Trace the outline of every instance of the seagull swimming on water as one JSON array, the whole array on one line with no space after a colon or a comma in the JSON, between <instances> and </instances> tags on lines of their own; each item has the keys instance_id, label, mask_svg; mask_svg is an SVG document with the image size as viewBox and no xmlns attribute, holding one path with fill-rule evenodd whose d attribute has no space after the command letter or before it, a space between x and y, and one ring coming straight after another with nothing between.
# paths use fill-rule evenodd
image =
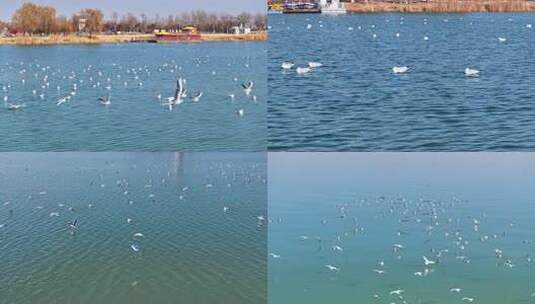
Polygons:
<instances>
[{"instance_id":1,"label":"seagull swimming on water","mask_svg":"<svg viewBox=\"0 0 535 304\"><path fill-rule=\"evenodd\" d=\"M26 105L25 103L19 104L13 104L9 103L8 102L7 107L8 110L17 111L21 110L26 107Z\"/></svg>"},{"instance_id":2,"label":"seagull swimming on water","mask_svg":"<svg viewBox=\"0 0 535 304\"><path fill-rule=\"evenodd\" d=\"M406 72L410 69L406 66L394 66L392 69L394 74L401 74Z\"/></svg>"},{"instance_id":3,"label":"seagull swimming on water","mask_svg":"<svg viewBox=\"0 0 535 304\"><path fill-rule=\"evenodd\" d=\"M294 64L289 62L283 62L281 66L283 69L287 70L293 68Z\"/></svg>"},{"instance_id":4,"label":"seagull swimming on water","mask_svg":"<svg viewBox=\"0 0 535 304\"><path fill-rule=\"evenodd\" d=\"M109 92L107 92L106 96L100 97L99 100L101 104L106 106L111 104L111 96Z\"/></svg>"},{"instance_id":5,"label":"seagull swimming on water","mask_svg":"<svg viewBox=\"0 0 535 304\"><path fill-rule=\"evenodd\" d=\"M341 269L338 267L336 267L332 265L325 265L326 268L331 271L335 271L337 272Z\"/></svg>"},{"instance_id":6,"label":"seagull swimming on water","mask_svg":"<svg viewBox=\"0 0 535 304\"><path fill-rule=\"evenodd\" d=\"M479 70L468 68L466 68L464 72L466 76L479 76Z\"/></svg>"},{"instance_id":7,"label":"seagull swimming on water","mask_svg":"<svg viewBox=\"0 0 535 304\"><path fill-rule=\"evenodd\" d=\"M312 69L308 67L298 67L296 70L297 74L303 75L308 73L312 71Z\"/></svg>"}]
</instances>

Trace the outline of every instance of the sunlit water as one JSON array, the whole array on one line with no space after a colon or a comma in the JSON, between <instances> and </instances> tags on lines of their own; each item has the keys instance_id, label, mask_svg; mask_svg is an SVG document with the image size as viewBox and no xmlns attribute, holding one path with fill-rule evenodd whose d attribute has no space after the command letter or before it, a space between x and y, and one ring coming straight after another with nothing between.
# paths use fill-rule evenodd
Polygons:
<instances>
[{"instance_id":1,"label":"sunlit water","mask_svg":"<svg viewBox=\"0 0 535 304\"><path fill-rule=\"evenodd\" d=\"M268 257L268 303L341 303L468 303L466 298L473 298L475 303L528 303L533 301L535 270L532 258L535 254L535 211L533 203L534 192L531 182L534 178L534 159L533 155L511 154L500 155L484 154L413 154L409 155L393 154L298 154L269 154L269 252L281 257ZM438 263L425 270L423 255ZM403 300L389 292L403 289ZM329 271L325 265L337 266L340 271ZM405 246L403 250L394 251L394 244ZM452 288L461 288L461 293L451 292ZM343 251L335 250L333 246L339 246ZM500 250L500 258L495 249Z\"/></svg>"},{"instance_id":2,"label":"sunlit water","mask_svg":"<svg viewBox=\"0 0 535 304\"><path fill-rule=\"evenodd\" d=\"M343 150L370 151L406 151L531 150L535 148L535 76L534 72L535 37L535 15L531 14L359 14L343 16L303 15L270 15L269 64L269 102L268 113L269 147L274 150L338 151ZM310 60L324 64L306 75L296 75L295 67L305 67ZM463 72L467 67L481 71L479 77L466 77ZM406 74L395 75L392 70L393 66L406 66L410 68ZM282 71L282 62L291 62L297 65L290 71Z\"/></svg>"},{"instance_id":3,"label":"sunlit water","mask_svg":"<svg viewBox=\"0 0 535 304\"><path fill-rule=\"evenodd\" d=\"M129 44L85 46L0 47L0 96L2 104L0 111L0 151L75 151L190 150L264 150L266 143L266 43L247 42L243 43L216 43L176 44ZM174 95L176 79L183 76L187 81L188 95L203 91L203 97L197 102L188 97L184 103L169 111L164 99ZM250 95L246 95L241 85L249 81L254 81L254 87ZM109 89L112 104L103 107L98 99L106 95ZM8 104L26 104L24 109L17 111L7 110ZM58 101L68 96L72 97L69 101L57 106ZM239 110L243 110L244 116L239 116Z\"/></svg>"},{"instance_id":4,"label":"sunlit water","mask_svg":"<svg viewBox=\"0 0 535 304\"><path fill-rule=\"evenodd\" d=\"M0 154L0 249L2 260L0 267L0 302L17 304L36 303L266 303L266 251L267 225L256 217L266 215L266 154L246 154L104 153L86 153L38 154ZM76 219L78 228L74 231L67 224Z\"/></svg>"}]
</instances>

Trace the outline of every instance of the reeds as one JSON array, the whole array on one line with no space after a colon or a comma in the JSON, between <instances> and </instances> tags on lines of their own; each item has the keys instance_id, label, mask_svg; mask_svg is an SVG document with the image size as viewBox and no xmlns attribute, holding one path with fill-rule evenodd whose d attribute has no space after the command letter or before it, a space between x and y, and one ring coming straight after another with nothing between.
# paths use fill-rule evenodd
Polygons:
<instances>
[{"instance_id":1,"label":"reeds","mask_svg":"<svg viewBox=\"0 0 535 304\"><path fill-rule=\"evenodd\" d=\"M427 2L422 2L406 3L406 1L400 1L400 3L381 1L362 1L358 3L347 3L346 7L349 12L357 13L376 12L396 12L419 13L425 12L436 13L456 13L479 12L535 12L535 2L531 1L521 0L466 0L462 1L456 0L431 0Z\"/></svg>"},{"instance_id":2,"label":"reeds","mask_svg":"<svg viewBox=\"0 0 535 304\"><path fill-rule=\"evenodd\" d=\"M263 31L259 32L255 32L255 33L235 35L236 34L202 34L202 40L207 41L267 41L268 36L267 31Z\"/></svg>"}]
</instances>

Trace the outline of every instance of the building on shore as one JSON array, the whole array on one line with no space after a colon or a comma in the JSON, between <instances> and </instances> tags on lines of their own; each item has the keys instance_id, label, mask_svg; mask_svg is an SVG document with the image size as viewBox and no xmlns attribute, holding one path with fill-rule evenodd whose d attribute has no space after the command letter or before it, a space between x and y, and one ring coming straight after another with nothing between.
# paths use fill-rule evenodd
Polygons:
<instances>
[{"instance_id":1,"label":"building on shore","mask_svg":"<svg viewBox=\"0 0 535 304\"><path fill-rule=\"evenodd\" d=\"M245 34L251 34L252 31L250 26L246 26L243 24L238 25L240 26L233 26L231 29L232 33L236 35Z\"/></svg>"}]
</instances>

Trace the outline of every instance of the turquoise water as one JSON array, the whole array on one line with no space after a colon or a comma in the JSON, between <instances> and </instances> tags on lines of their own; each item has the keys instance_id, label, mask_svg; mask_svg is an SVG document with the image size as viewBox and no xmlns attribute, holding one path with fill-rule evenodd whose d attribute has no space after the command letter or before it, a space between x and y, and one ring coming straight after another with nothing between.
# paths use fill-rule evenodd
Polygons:
<instances>
[{"instance_id":1,"label":"turquoise water","mask_svg":"<svg viewBox=\"0 0 535 304\"><path fill-rule=\"evenodd\" d=\"M535 126L532 121L535 111L535 76L533 72L535 52L535 15L517 13L481 14L349 14L345 16L305 15L270 15L268 75L269 95L268 120L269 148L276 151L485 151L532 151L535 147ZM295 68L306 66L310 61L319 62L324 65L305 75L297 75ZM466 77L464 71L467 67L481 71L479 77ZM394 75L394 66L405 66L410 69L404 74ZM296 65L291 71L281 69L282 62L291 62Z\"/></svg>"},{"instance_id":2,"label":"turquoise water","mask_svg":"<svg viewBox=\"0 0 535 304\"><path fill-rule=\"evenodd\" d=\"M0 46L0 151L164 151L187 150L201 151L226 150L253 151L264 150L266 145L266 102L267 96L265 43L247 42L178 44L127 44L88 46L84 45L31 47ZM162 104L165 98L174 95L176 82L179 77L185 77L189 95L204 92L198 103L189 97L172 111ZM240 84L254 81L254 88L250 94L246 95ZM108 106L101 105L99 99L107 94L109 88L112 103ZM26 105L22 110L12 111L7 109L9 103ZM68 96L72 99L58 106L58 101ZM239 110L243 110L243 117L238 114Z\"/></svg>"},{"instance_id":3,"label":"turquoise water","mask_svg":"<svg viewBox=\"0 0 535 304\"><path fill-rule=\"evenodd\" d=\"M425 154L419 153L397 154L350 154L270 153L269 158L269 230L268 251L281 257L268 257L268 303L340 303L467 303L467 298L473 298L475 303L528 303L533 301L535 273L532 259L534 254L535 208L533 204L534 191L532 183L535 177L535 156L526 154ZM424 255L437 263L426 268L423 259ZM402 299L389 293L398 289L403 290ZM329 271L324 265L339 267L340 271ZM403 249L395 253L394 244L404 245ZM450 292L454 288L462 288L460 293ZM343 251L333 250L333 246L340 246ZM373 269L386 272L379 275ZM501 250L499 258L495 249Z\"/></svg>"},{"instance_id":4,"label":"turquoise water","mask_svg":"<svg viewBox=\"0 0 535 304\"><path fill-rule=\"evenodd\" d=\"M105 153L0 153L0 249L2 260L0 267L0 303L35 303L266 303L266 252L267 225L256 217L266 215L266 156L261 153ZM77 230L71 229L67 223L77 220Z\"/></svg>"}]
</instances>

